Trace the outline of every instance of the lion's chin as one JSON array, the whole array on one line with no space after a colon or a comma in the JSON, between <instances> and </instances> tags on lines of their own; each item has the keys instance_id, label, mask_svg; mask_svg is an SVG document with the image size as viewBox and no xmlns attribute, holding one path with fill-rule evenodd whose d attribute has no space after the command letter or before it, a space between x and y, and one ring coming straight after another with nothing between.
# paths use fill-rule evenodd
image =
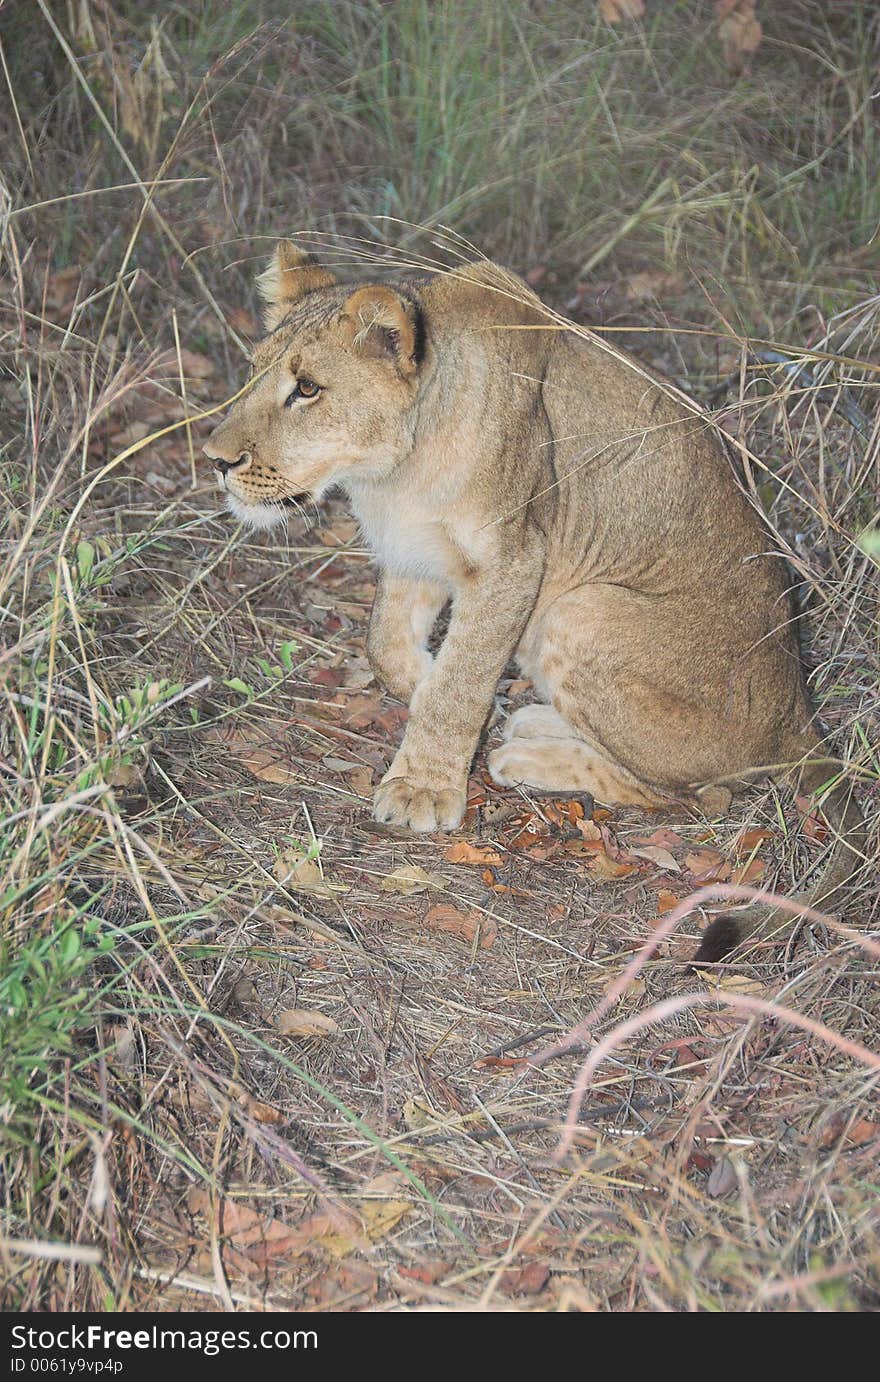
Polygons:
<instances>
[{"instance_id":1,"label":"lion's chin","mask_svg":"<svg viewBox=\"0 0 880 1382\"><path fill-rule=\"evenodd\" d=\"M227 507L233 515L253 530L265 531L286 524L286 511L280 503L246 503L227 491L226 498Z\"/></svg>"}]
</instances>

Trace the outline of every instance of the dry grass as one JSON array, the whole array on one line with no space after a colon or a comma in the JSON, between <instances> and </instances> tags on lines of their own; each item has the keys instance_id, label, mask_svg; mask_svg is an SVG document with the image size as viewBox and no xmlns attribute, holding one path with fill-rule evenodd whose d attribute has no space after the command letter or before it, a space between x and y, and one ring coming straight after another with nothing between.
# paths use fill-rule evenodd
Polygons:
<instances>
[{"instance_id":1,"label":"dry grass","mask_svg":"<svg viewBox=\"0 0 880 1382\"><path fill-rule=\"evenodd\" d=\"M141 21L95 0L83 6L39 5L0 30L7 87L0 304L3 474L0 976L0 1294L10 1309L872 1310L878 1305L878 731L877 566L864 535L876 526L880 301L876 295L876 116L866 104L878 26L858 5L832 27L820 3L789 6L748 78L698 70L679 15L618 34L564 5L539 35L524 3L488 23L496 67L455 68L465 6L303 6L293 38L270 6L181 6L152 39ZM603 823L612 852L667 827L680 873L647 861L615 881L597 879L570 806L492 789L477 758L464 839L498 857L488 865L451 862L445 838L416 839L372 824L369 789L393 753L405 713L371 684L363 649L373 572L341 503L291 523L285 543L234 529L196 457L210 418L243 383L241 342L254 334L250 269L275 234L317 229L336 260L454 253L442 221L539 280L549 302L639 351L712 408L743 449L753 486L802 580L812 686L838 749L859 776L872 845L847 913L855 932L816 923L789 947L767 947L727 967L717 989L681 965L699 926L694 910L657 912L696 888L683 859L694 847L767 867L760 884L787 893L815 851L785 795L756 787L723 822L617 813ZM297 1008L336 1024L332 1037L280 1035L279 1018ZM423 870L411 895L387 886L405 865ZM500 686L501 708L529 693L510 679ZM515 82L517 51L532 60L530 80ZM430 123L439 87L446 123Z\"/></svg>"}]
</instances>

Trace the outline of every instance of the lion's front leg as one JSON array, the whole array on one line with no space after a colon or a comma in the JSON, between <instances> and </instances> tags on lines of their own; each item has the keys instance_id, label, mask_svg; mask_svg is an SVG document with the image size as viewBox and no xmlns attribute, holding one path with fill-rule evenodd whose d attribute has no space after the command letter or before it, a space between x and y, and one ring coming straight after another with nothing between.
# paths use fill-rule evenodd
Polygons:
<instances>
[{"instance_id":1,"label":"lion's front leg","mask_svg":"<svg viewBox=\"0 0 880 1382\"><path fill-rule=\"evenodd\" d=\"M400 748L373 799L376 819L420 831L453 830L461 823L466 803L467 778L479 735L490 710L499 677L516 646L536 598L541 578L543 554L537 544L525 547L515 560L493 564L492 572L477 572L456 592L448 634L429 673L418 686L411 701L411 716Z\"/></svg>"},{"instance_id":2,"label":"lion's front leg","mask_svg":"<svg viewBox=\"0 0 880 1382\"><path fill-rule=\"evenodd\" d=\"M434 659L426 647L436 618L446 601L448 594L440 585L430 582L404 579L385 572L380 577L371 614L367 642L367 652L374 675L391 694L408 703L417 687L431 671Z\"/></svg>"}]
</instances>

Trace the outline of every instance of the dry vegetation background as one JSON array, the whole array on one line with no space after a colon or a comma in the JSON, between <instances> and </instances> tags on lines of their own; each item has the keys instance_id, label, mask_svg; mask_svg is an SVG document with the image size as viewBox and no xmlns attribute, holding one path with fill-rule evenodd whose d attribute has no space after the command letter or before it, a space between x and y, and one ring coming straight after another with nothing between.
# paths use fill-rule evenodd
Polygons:
<instances>
[{"instance_id":1,"label":"dry vegetation background","mask_svg":"<svg viewBox=\"0 0 880 1382\"><path fill-rule=\"evenodd\" d=\"M0 449L3 501L0 588L0 1138L0 1291L5 1309L848 1311L877 1309L880 1278L878 980L877 380L880 376L878 14L874 4L690 2L198 0L150 8L109 0L0 4ZM838 750L857 776L874 834L847 916L859 933L815 923L794 944L760 948L708 978L682 966L702 919L687 900L701 884L755 883L787 893L823 844L823 829L784 794L757 787L722 821L603 812L492 788L477 757L466 826L453 839L407 837L371 823L368 798L400 735L405 710L375 688L363 651L374 573L341 502L292 523L285 538L245 535L224 512L198 453L214 412L242 385L248 341L259 333L251 278L278 234L309 233L344 273L369 260L457 262L462 238L527 275L553 306L643 354L710 408L744 449L750 483L800 578L811 685ZM528 698L528 687L508 677L499 690L500 710Z\"/></svg>"}]
</instances>

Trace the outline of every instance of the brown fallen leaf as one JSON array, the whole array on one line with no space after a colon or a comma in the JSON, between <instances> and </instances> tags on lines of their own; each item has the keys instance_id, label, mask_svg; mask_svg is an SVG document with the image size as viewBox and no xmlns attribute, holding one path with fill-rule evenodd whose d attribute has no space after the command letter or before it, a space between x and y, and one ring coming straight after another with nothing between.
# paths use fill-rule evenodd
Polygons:
<instances>
[{"instance_id":1,"label":"brown fallen leaf","mask_svg":"<svg viewBox=\"0 0 880 1382\"><path fill-rule=\"evenodd\" d=\"M706 883L725 881L729 877L731 869L730 863L723 857L719 851L712 849L703 849L684 855L684 865L694 876L695 882Z\"/></svg>"},{"instance_id":2,"label":"brown fallen leaf","mask_svg":"<svg viewBox=\"0 0 880 1382\"><path fill-rule=\"evenodd\" d=\"M733 846L734 852L739 856L750 853L766 841L771 840L774 834L772 830L764 828L754 828L743 831L736 839Z\"/></svg>"},{"instance_id":3,"label":"brown fallen leaf","mask_svg":"<svg viewBox=\"0 0 880 1382\"><path fill-rule=\"evenodd\" d=\"M238 762L259 780L279 785L295 782L298 776L279 756L279 750L253 746L243 747L234 751Z\"/></svg>"},{"instance_id":4,"label":"brown fallen leaf","mask_svg":"<svg viewBox=\"0 0 880 1382\"><path fill-rule=\"evenodd\" d=\"M846 1131L846 1140L849 1145L862 1146L870 1142L876 1137L880 1136L880 1122L863 1119L857 1119ZM847 1117L843 1112L837 1112L832 1117L824 1129L820 1141L820 1146L825 1149L830 1148L838 1140L846 1125Z\"/></svg>"},{"instance_id":5,"label":"brown fallen leaf","mask_svg":"<svg viewBox=\"0 0 880 1382\"><path fill-rule=\"evenodd\" d=\"M502 861L501 856L495 851L485 847L474 846L465 841L458 841L445 850L445 857L448 862L455 864L470 864L484 866L500 865Z\"/></svg>"},{"instance_id":6,"label":"brown fallen leaf","mask_svg":"<svg viewBox=\"0 0 880 1382\"><path fill-rule=\"evenodd\" d=\"M450 1270L450 1264L442 1259L426 1259L417 1266L402 1266L397 1268L397 1274L402 1278L428 1285L434 1285L444 1277Z\"/></svg>"},{"instance_id":7,"label":"brown fallen leaf","mask_svg":"<svg viewBox=\"0 0 880 1382\"><path fill-rule=\"evenodd\" d=\"M762 878L766 870L765 861L756 857L742 864L735 866L731 873L731 882L739 884L750 884L756 882Z\"/></svg>"},{"instance_id":8,"label":"brown fallen leaf","mask_svg":"<svg viewBox=\"0 0 880 1382\"><path fill-rule=\"evenodd\" d=\"M812 811L812 799L800 796L796 796L796 804L802 815L800 822L800 827L807 839L820 843L826 843L828 836L828 830L825 822Z\"/></svg>"},{"instance_id":9,"label":"brown fallen leaf","mask_svg":"<svg viewBox=\"0 0 880 1382\"><path fill-rule=\"evenodd\" d=\"M289 890L306 892L314 896L328 898L349 892L348 885L332 882L321 870L318 860L294 848L280 852L273 867L273 876Z\"/></svg>"},{"instance_id":10,"label":"brown fallen leaf","mask_svg":"<svg viewBox=\"0 0 880 1382\"><path fill-rule=\"evenodd\" d=\"M582 866L589 874L594 879L609 881L624 877L634 872L638 867L636 863L620 859L613 859L606 851L601 851L588 858Z\"/></svg>"},{"instance_id":11,"label":"brown fallen leaf","mask_svg":"<svg viewBox=\"0 0 880 1382\"><path fill-rule=\"evenodd\" d=\"M763 983L745 974L735 972L715 974L707 970L701 970L697 977L709 989L715 991L719 990L747 995L761 995L766 991Z\"/></svg>"},{"instance_id":12,"label":"brown fallen leaf","mask_svg":"<svg viewBox=\"0 0 880 1382\"><path fill-rule=\"evenodd\" d=\"M406 864L399 867L381 880L379 886L382 891L393 892L408 896L428 890L446 889L446 879L441 875L428 873L418 865Z\"/></svg>"},{"instance_id":13,"label":"brown fallen leaf","mask_svg":"<svg viewBox=\"0 0 880 1382\"><path fill-rule=\"evenodd\" d=\"M376 1296L379 1288L379 1273L366 1263L356 1261L341 1264L334 1269L323 1272L306 1286L306 1296L326 1310L339 1312L365 1308Z\"/></svg>"},{"instance_id":14,"label":"brown fallen leaf","mask_svg":"<svg viewBox=\"0 0 880 1382\"><path fill-rule=\"evenodd\" d=\"M667 849L671 849L682 846L688 842L670 828L661 827L649 835L636 834L629 837L628 842L630 846L659 846Z\"/></svg>"},{"instance_id":15,"label":"brown fallen leaf","mask_svg":"<svg viewBox=\"0 0 880 1382\"><path fill-rule=\"evenodd\" d=\"M332 1257L343 1258L386 1236L413 1208L408 1200L390 1197L393 1190L399 1192L406 1186L406 1178L395 1173L383 1173L362 1186L362 1194L355 1203L359 1224L357 1230L346 1227L323 1233L321 1237L321 1245Z\"/></svg>"},{"instance_id":16,"label":"brown fallen leaf","mask_svg":"<svg viewBox=\"0 0 880 1382\"><path fill-rule=\"evenodd\" d=\"M716 1161L711 1170L706 1185L706 1193L712 1198L724 1198L732 1194L739 1187L739 1179L734 1165L727 1157L721 1157Z\"/></svg>"},{"instance_id":17,"label":"brown fallen leaf","mask_svg":"<svg viewBox=\"0 0 880 1382\"><path fill-rule=\"evenodd\" d=\"M583 817L576 820L576 827L583 839L589 843L601 844L603 839L601 825L591 818Z\"/></svg>"},{"instance_id":18,"label":"brown fallen leaf","mask_svg":"<svg viewBox=\"0 0 880 1382\"><path fill-rule=\"evenodd\" d=\"M531 899L533 895L525 891L503 883L498 880L492 868L485 868L482 872L481 877L487 888L499 895L517 896L526 899Z\"/></svg>"},{"instance_id":19,"label":"brown fallen leaf","mask_svg":"<svg viewBox=\"0 0 880 1382\"><path fill-rule=\"evenodd\" d=\"M674 872L681 872L681 867L669 850L661 846L649 845L631 849L629 853L655 863L663 869Z\"/></svg>"},{"instance_id":20,"label":"brown fallen leaf","mask_svg":"<svg viewBox=\"0 0 880 1382\"><path fill-rule=\"evenodd\" d=\"M550 1268L546 1263L535 1261L521 1267L509 1269L502 1273L500 1284L505 1293L513 1295L537 1295L545 1288L550 1276Z\"/></svg>"},{"instance_id":21,"label":"brown fallen leaf","mask_svg":"<svg viewBox=\"0 0 880 1382\"><path fill-rule=\"evenodd\" d=\"M234 730L224 725L208 731L206 738L219 744L257 779L277 784L285 784L297 780L297 775L284 759L289 756L280 738L283 727L270 721L262 725L245 725Z\"/></svg>"},{"instance_id":22,"label":"brown fallen leaf","mask_svg":"<svg viewBox=\"0 0 880 1382\"><path fill-rule=\"evenodd\" d=\"M289 1009L281 1012L275 1024L280 1035L307 1037L336 1038L340 1035L340 1028L334 1019L321 1012L303 1009Z\"/></svg>"},{"instance_id":23,"label":"brown fallen leaf","mask_svg":"<svg viewBox=\"0 0 880 1382\"><path fill-rule=\"evenodd\" d=\"M492 916L475 910L463 911L451 904L445 903L437 903L430 907L422 919L421 926L428 931L451 934L471 946L479 936L479 949L487 949L493 945L498 935L497 923Z\"/></svg>"},{"instance_id":24,"label":"brown fallen leaf","mask_svg":"<svg viewBox=\"0 0 880 1382\"><path fill-rule=\"evenodd\" d=\"M235 1251L231 1254L234 1264L247 1271L249 1264L262 1268L278 1258L288 1259L300 1256L307 1251L322 1248L323 1235L338 1234L349 1226L353 1235L359 1228L358 1217L350 1210L330 1207L293 1226L263 1216L242 1203L222 1198L217 1205L217 1225L220 1235ZM200 1187L194 1187L186 1198L191 1212L209 1215L211 1211L211 1198L208 1192Z\"/></svg>"},{"instance_id":25,"label":"brown fallen leaf","mask_svg":"<svg viewBox=\"0 0 880 1382\"><path fill-rule=\"evenodd\" d=\"M657 906L658 914L662 916L675 908L681 900L680 896L669 890L665 889L661 889L657 894Z\"/></svg>"}]
</instances>

